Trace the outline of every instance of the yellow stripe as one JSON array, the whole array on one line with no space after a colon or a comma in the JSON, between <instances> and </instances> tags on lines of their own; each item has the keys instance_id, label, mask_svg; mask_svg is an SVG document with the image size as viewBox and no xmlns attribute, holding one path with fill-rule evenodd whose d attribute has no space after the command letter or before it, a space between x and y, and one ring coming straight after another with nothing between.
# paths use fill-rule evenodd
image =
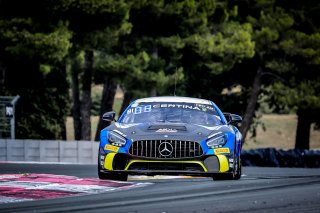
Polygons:
<instances>
[{"instance_id":1,"label":"yellow stripe","mask_svg":"<svg viewBox=\"0 0 320 213\"><path fill-rule=\"evenodd\" d=\"M229 170L229 165L227 157L223 155L215 155L218 157L220 165L220 172L225 172Z\"/></svg>"},{"instance_id":2,"label":"yellow stripe","mask_svg":"<svg viewBox=\"0 0 320 213\"><path fill-rule=\"evenodd\" d=\"M202 162L196 161L156 161L140 160L133 160L126 166L125 170L128 170L130 166L134 163L142 162L157 163L182 163L197 164L201 166L206 173L208 171Z\"/></svg>"},{"instance_id":3,"label":"yellow stripe","mask_svg":"<svg viewBox=\"0 0 320 213\"><path fill-rule=\"evenodd\" d=\"M114 157L117 153L108 153L106 157L105 158L104 164L104 168L108 170L113 170L113 166L111 165L113 165L113 161Z\"/></svg>"}]
</instances>

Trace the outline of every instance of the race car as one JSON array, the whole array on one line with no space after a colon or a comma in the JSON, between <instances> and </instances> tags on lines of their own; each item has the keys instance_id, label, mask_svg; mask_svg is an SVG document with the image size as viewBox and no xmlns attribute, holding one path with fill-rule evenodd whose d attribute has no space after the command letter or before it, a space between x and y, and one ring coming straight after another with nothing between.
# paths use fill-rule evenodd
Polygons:
<instances>
[{"instance_id":1,"label":"race car","mask_svg":"<svg viewBox=\"0 0 320 213\"><path fill-rule=\"evenodd\" d=\"M211 177L215 180L230 179L236 180L241 178L241 150L242 136L236 125L242 120L241 116L228 113L222 113L215 103L209 100L186 97L168 96L164 97L153 97L138 99L131 103L116 122L115 119L115 112L108 112L102 115L102 119L106 121L115 121L110 125L101 131L98 158L98 175L100 179L106 179L126 181L129 175L181 175Z\"/></svg>"}]
</instances>

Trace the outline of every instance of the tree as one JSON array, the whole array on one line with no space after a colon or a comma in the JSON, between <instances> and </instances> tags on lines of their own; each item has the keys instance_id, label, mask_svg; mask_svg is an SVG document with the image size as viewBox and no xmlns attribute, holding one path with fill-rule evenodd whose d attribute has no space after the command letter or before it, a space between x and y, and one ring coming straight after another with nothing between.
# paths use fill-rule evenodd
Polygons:
<instances>
[{"instance_id":1,"label":"tree","mask_svg":"<svg viewBox=\"0 0 320 213\"><path fill-rule=\"evenodd\" d=\"M216 31L214 32L210 32L200 35L195 34L187 39L187 48L185 48L184 56L183 60L185 68L187 72L187 87L186 85L187 94L191 94L194 96L217 100L218 101L222 99L221 91L225 88L235 83L232 78L228 81L226 77L235 65L243 60L243 59L252 57L254 53L254 42L252 42L251 37L252 27L248 24L244 24L242 25L237 22L231 22L224 23L212 23L212 24Z\"/></svg>"},{"instance_id":2,"label":"tree","mask_svg":"<svg viewBox=\"0 0 320 213\"><path fill-rule=\"evenodd\" d=\"M156 73L149 70L151 60L149 55L145 52L141 52L136 55L131 55L123 56L118 54L103 56L98 60L95 69L100 73L107 72L107 75L103 75L108 77L109 83L104 85L104 90L109 90L109 92L103 94L110 94L102 98L102 102L101 106L100 115L108 111L111 111L113 103L115 92L114 94L116 84L114 83L120 83L126 85L126 87L130 92L124 94L131 94L136 97L146 96L147 92L149 88L149 82L153 82L157 88L161 88L164 89L174 81L174 75L177 75L177 79L182 79L182 70L178 70L176 74L173 75L166 75L161 71ZM100 132L104 124L108 126L108 123L105 123L100 119L98 126L95 140L98 140ZM122 104L123 107L127 107L129 103L126 104ZM108 89L113 87L114 89Z\"/></svg>"},{"instance_id":3,"label":"tree","mask_svg":"<svg viewBox=\"0 0 320 213\"><path fill-rule=\"evenodd\" d=\"M319 82L320 78L318 77L313 80L304 80L297 84L291 85L285 84L281 82L277 82L272 85L270 91L269 98L272 99L271 105L282 108L287 107L292 110L296 111L298 118L296 133L295 149L310 149L309 143L311 124L316 122L319 126L320 116L319 117L320 104L320 86Z\"/></svg>"},{"instance_id":4,"label":"tree","mask_svg":"<svg viewBox=\"0 0 320 213\"><path fill-rule=\"evenodd\" d=\"M128 4L123 0L118 1L110 0L82 0L78 1L70 0L65 0L63 1L56 1L52 2L56 15L57 15L69 23L69 28L73 33L73 39L74 47L73 52L75 52L74 57L80 51L84 50L84 59L85 59L82 79L81 83L82 95L81 104L80 108L78 105L80 101L77 96L80 92L74 91L73 105L74 125L77 129L81 127L81 140L91 140L91 112L91 89L93 73L94 59L94 51L96 50L107 49L114 45L119 35L130 31L130 25L126 22L128 11ZM77 72L73 70L73 89L77 90ZM75 116L79 116L78 108L80 109L81 121ZM79 137L79 130L75 130L75 131Z\"/></svg>"},{"instance_id":5,"label":"tree","mask_svg":"<svg viewBox=\"0 0 320 213\"><path fill-rule=\"evenodd\" d=\"M287 41L282 43L283 52L287 55L287 59L293 66L293 75L289 78L291 84L295 85L295 90L290 89L293 98L288 103L288 105L297 110L298 122L296 133L295 149L309 149L310 128L312 123L320 124L320 116L318 115L320 110L320 89L319 85L320 75L319 71L320 65L320 25L319 21L320 17L320 3L317 1L311 1L305 2L295 1L288 5L283 3L283 7L292 13L295 19L294 30L288 34L288 38Z\"/></svg>"},{"instance_id":6,"label":"tree","mask_svg":"<svg viewBox=\"0 0 320 213\"><path fill-rule=\"evenodd\" d=\"M269 75L271 71L269 65L277 58L281 42L286 39L284 36L290 30L294 23L293 17L276 4L274 0L258 0L251 4L246 1L239 1L235 3L238 4L240 17L244 17L243 21L251 23L253 27L253 39L255 43L255 53L253 65L256 65L256 71L251 89L250 95L247 102L247 106L245 110L244 117L240 129L244 140L251 125L252 124L259 96L263 82L262 83L263 76Z\"/></svg>"},{"instance_id":7,"label":"tree","mask_svg":"<svg viewBox=\"0 0 320 213\"><path fill-rule=\"evenodd\" d=\"M235 21L228 23L224 23L228 20L227 16L235 12L226 10L224 3L213 1L204 1L184 0L186 1L173 2L153 1L136 4L131 11L130 21L133 25L132 33L124 44L133 44L126 46L124 51L129 52L138 49L142 49L151 56L151 62L153 65L151 71L158 72L157 70L162 70L166 73L170 74L174 73L175 68L179 70L183 69L186 78L184 82L178 83L178 93L194 96L212 98L212 94L217 93L211 87L214 78L223 72L232 68L235 64L240 62L243 58L252 57L254 44L251 40L251 27L247 24L242 25ZM153 93L155 82L151 81L149 86L151 95ZM148 84L147 80L144 84ZM164 93L168 94L168 90Z\"/></svg>"},{"instance_id":8,"label":"tree","mask_svg":"<svg viewBox=\"0 0 320 213\"><path fill-rule=\"evenodd\" d=\"M320 87L319 83L320 79L319 67L320 63L320 33L308 34L296 31L292 31L288 36L287 40L281 43L282 50L286 57L287 64L289 64L291 68L289 73L286 77L287 81L283 82L277 82L273 84L269 95L272 102L270 101L271 105L276 106L281 108L286 107L296 112L298 117L298 122L296 132L296 138L295 149L309 149L309 142L311 123L320 123L320 118L319 114L320 106ZM280 70L284 66L274 62L271 66L274 69Z\"/></svg>"},{"instance_id":9,"label":"tree","mask_svg":"<svg viewBox=\"0 0 320 213\"><path fill-rule=\"evenodd\" d=\"M61 139L65 139L65 128L66 108L60 108L61 105L68 106L68 85L66 81L66 73L64 61L71 45L70 41L71 35L63 22L53 22L50 15L50 10L43 2L33 1L27 3L18 1L0 1L0 64L6 68L1 70L4 78L1 82L4 86L4 94L9 95L14 95L19 94L21 97L16 109L17 129L17 138ZM59 84L59 88L55 87Z\"/></svg>"},{"instance_id":10,"label":"tree","mask_svg":"<svg viewBox=\"0 0 320 213\"><path fill-rule=\"evenodd\" d=\"M271 91L271 96L269 100L282 100L277 103L271 102L271 105L280 105L280 103L292 109L297 108L298 116L298 122L296 140L296 148L309 148L309 134L311 121L309 113L315 110L314 98L317 94L318 89L315 83L310 83L319 77L317 73L319 52L318 50L319 36L317 33L319 28L318 17L319 7L319 3L315 1L304 2L298 1L284 1L262 0L254 2L256 4L247 4L249 1L238 1L240 12L254 27L254 38L256 45L257 70L245 115L241 128L244 138L251 124L257 102L262 86L272 84L276 81L275 86L271 87L276 91ZM276 99L275 94L283 96L287 89L291 95L289 99L278 96ZM309 87L310 95L307 95L306 85L315 85L315 87ZM305 91L302 97L301 91ZM310 97L313 101L307 101ZM277 84L284 85L281 87ZM277 91L280 87L281 91ZM291 97L299 97L297 99Z\"/></svg>"}]
</instances>

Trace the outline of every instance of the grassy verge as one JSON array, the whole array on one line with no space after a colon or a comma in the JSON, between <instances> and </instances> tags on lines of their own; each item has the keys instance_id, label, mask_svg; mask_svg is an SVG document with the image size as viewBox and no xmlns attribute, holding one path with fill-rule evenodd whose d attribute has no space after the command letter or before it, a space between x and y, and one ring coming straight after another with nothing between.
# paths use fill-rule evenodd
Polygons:
<instances>
[{"instance_id":1,"label":"grassy verge","mask_svg":"<svg viewBox=\"0 0 320 213\"><path fill-rule=\"evenodd\" d=\"M295 142L295 136L297 124L297 116L291 114L287 115L270 114L262 116L261 120L264 124L266 128L265 132L260 125L257 130L257 138L250 138L252 134L249 134L245 144L243 148L246 149L265 148L270 147L274 147L280 149L290 149L294 148ZM320 130L314 130L312 126L310 133L310 149L320 149Z\"/></svg>"}]
</instances>

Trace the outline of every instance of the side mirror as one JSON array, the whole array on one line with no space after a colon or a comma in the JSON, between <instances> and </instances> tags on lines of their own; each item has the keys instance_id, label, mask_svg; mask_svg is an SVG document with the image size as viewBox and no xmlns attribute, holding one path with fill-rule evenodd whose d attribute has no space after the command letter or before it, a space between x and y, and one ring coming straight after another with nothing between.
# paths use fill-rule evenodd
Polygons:
<instances>
[{"instance_id":1,"label":"side mirror","mask_svg":"<svg viewBox=\"0 0 320 213\"><path fill-rule=\"evenodd\" d=\"M230 123L233 124L240 123L242 121L242 117L238 115L229 113L223 113L223 114L225 117L229 125Z\"/></svg>"},{"instance_id":2,"label":"side mirror","mask_svg":"<svg viewBox=\"0 0 320 213\"><path fill-rule=\"evenodd\" d=\"M242 122L242 117L238 115L234 114L231 114L231 123L238 123Z\"/></svg>"},{"instance_id":3,"label":"side mirror","mask_svg":"<svg viewBox=\"0 0 320 213\"><path fill-rule=\"evenodd\" d=\"M102 120L107 121L111 121L109 122L114 121L115 121L115 112L113 111L109 112L107 112L103 114L102 119Z\"/></svg>"}]
</instances>

